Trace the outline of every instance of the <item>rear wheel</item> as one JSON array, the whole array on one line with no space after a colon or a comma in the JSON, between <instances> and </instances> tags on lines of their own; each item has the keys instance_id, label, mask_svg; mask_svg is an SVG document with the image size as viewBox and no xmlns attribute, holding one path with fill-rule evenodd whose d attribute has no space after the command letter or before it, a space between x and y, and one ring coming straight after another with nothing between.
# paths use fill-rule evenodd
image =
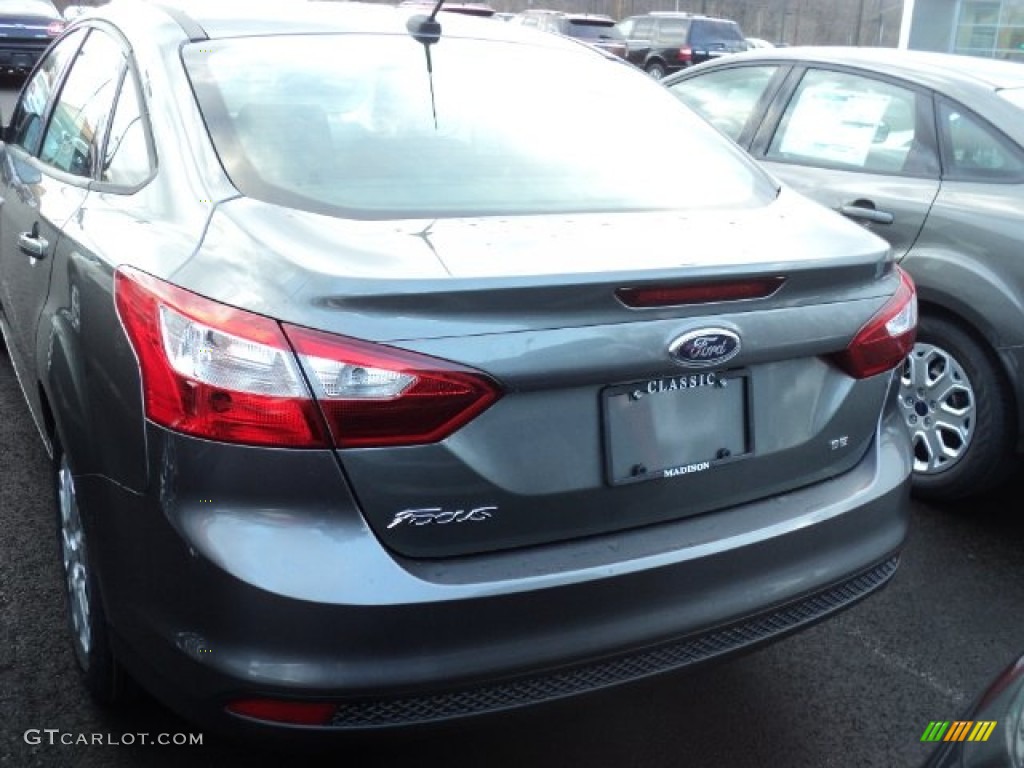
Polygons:
<instances>
[{"instance_id":1,"label":"rear wheel","mask_svg":"<svg viewBox=\"0 0 1024 768\"><path fill-rule=\"evenodd\" d=\"M659 80L664 78L666 74L665 66L661 62L655 61L647 63L645 70L650 77Z\"/></svg>"},{"instance_id":2,"label":"rear wheel","mask_svg":"<svg viewBox=\"0 0 1024 768\"><path fill-rule=\"evenodd\" d=\"M92 697L103 704L117 704L129 698L132 690L129 679L114 657L109 638L104 609L94 565L94 561L78 501L74 480L67 457L59 443L54 444L54 472L57 502L58 535L68 614L68 621L73 649L86 686Z\"/></svg>"},{"instance_id":3,"label":"rear wheel","mask_svg":"<svg viewBox=\"0 0 1024 768\"><path fill-rule=\"evenodd\" d=\"M900 384L900 402L904 417L912 436L914 452L913 489L917 497L939 501L961 499L989 490L1007 477L1014 463L1015 421L1012 394L1004 376L985 345L948 319L922 315L915 346L904 364Z\"/></svg>"}]
</instances>

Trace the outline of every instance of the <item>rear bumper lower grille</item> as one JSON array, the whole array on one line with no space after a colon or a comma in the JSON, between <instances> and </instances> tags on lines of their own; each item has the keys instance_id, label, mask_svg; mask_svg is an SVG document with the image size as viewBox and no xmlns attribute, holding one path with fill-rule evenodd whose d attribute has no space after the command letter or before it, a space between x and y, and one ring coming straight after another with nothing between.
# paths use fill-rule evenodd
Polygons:
<instances>
[{"instance_id":1,"label":"rear bumper lower grille","mask_svg":"<svg viewBox=\"0 0 1024 768\"><path fill-rule=\"evenodd\" d=\"M355 729L416 724L474 715L552 700L646 677L657 673L679 669L768 642L850 606L888 583L898 568L899 556L894 557L838 585L730 626L629 655L540 676L427 696L357 701L340 704L327 728Z\"/></svg>"}]
</instances>

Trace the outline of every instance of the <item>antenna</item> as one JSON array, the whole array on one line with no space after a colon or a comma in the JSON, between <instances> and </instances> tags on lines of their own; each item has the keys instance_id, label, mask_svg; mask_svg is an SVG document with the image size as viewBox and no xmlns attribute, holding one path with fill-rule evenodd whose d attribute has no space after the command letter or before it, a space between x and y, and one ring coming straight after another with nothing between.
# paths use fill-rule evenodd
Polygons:
<instances>
[{"instance_id":1,"label":"antenna","mask_svg":"<svg viewBox=\"0 0 1024 768\"><path fill-rule=\"evenodd\" d=\"M428 17L421 14L410 17L407 22L407 29L414 38L424 46L431 98L432 112L435 130L437 129L437 123L436 104L432 74L432 60L430 46L440 40L442 30L441 25L435 18L445 0L437 0L431 13Z\"/></svg>"}]
</instances>

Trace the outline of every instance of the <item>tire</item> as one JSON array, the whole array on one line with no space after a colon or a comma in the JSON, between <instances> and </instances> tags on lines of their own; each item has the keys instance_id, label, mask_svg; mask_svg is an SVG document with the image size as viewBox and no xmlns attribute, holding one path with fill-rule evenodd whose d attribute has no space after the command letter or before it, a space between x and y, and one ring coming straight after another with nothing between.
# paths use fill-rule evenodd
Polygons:
<instances>
[{"instance_id":1,"label":"tire","mask_svg":"<svg viewBox=\"0 0 1024 768\"><path fill-rule=\"evenodd\" d=\"M1005 376L988 347L954 322L943 317L922 315L914 348L904 364L900 379L900 405L912 438L914 453L912 492L918 498L934 501L952 501L978 495L993 488L1007 478L1015 463L1016 420L1013 394Z\"/></svg>"},{"instance_id":2,"label":"tire","mask_svg":"<svg viewBox=\"0 0 1024 768\"><path fill-rule=\"evenodd\" d=\"M654 79L659 80L663 79L666 75L666 70L664 65L658 61L650 61L645 68L646 73Z\"/></svg>"},{"instance_id":3,"label":"tire","mask_svg":"<svg viewBox=\"0 0 1024 768\"><path fill-rule=\"evenodd\" d=\"M54 441L53 472L56 504L58 551L63 572L68 624L73 651L85 686L95 701L111 707L134 699L135 687L114 656L98 581L68 460L59 443Z\"/></svg>"}]
</instances>

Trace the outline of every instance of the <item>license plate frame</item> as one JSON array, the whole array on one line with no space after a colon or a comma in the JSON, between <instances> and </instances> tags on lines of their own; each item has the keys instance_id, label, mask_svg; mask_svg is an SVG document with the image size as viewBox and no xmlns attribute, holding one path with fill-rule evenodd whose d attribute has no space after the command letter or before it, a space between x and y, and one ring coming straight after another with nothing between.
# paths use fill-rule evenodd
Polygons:
<instances>
[{"instance_id":1,"label":"license plate frame","mask_svg":"<svg viewBox=\"0 0 1024 768\"><path fill-rule=\"evenodd\" d=\"M727 371L705 371L654 378L606 387L601 393L606 483L613 486L698 474L722 463L740 460L752 452L752 402L749 369L734 369Z\"/></svg>"}]
</instances>

